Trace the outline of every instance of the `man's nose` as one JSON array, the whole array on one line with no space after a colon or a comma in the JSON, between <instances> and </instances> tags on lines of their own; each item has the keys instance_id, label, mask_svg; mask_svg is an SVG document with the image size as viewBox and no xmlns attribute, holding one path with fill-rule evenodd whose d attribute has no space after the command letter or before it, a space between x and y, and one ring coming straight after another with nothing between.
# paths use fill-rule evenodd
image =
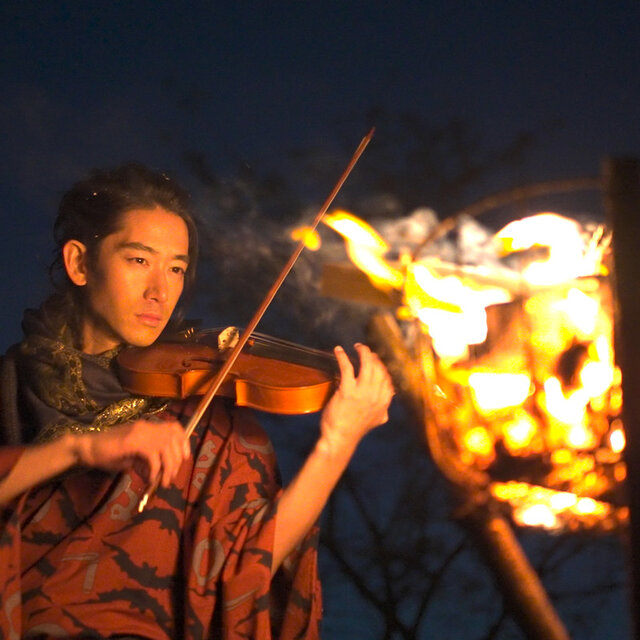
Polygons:
<instances>
[{"instance_id":1,"label":"man's nose","mask_svg":"<svg viewBox=\"0 0 640 640\"><path fill-rule=\"evenodd\" d=\"M147 298L155 300L159 302L166 302L168 298L168 284L166 275L159 270L155 270L150 276L145 294Z\"/></svg>"}]
</instances>

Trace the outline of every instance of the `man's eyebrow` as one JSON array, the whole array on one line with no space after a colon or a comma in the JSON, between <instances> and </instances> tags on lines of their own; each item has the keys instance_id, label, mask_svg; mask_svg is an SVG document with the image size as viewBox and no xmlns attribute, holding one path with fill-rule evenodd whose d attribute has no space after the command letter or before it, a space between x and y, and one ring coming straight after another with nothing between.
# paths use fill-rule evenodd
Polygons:
<instances>
[{"instance_id":1,"label":"man's eyebrow","mask_svg":"<svg viewBox=\"0 0 640 640\"><path fill-rule=\"evenodd\" d=\"M132 249L146 252L155 255L159 253L157 250L150 246L144 244L140 242L133 241L131 242L125 242L121 243L118 247L120 249ZM189 264L190 260L190 256L183 254L177 254L173 256L174 259L182 261Z\"/></svg>"}]
</instances>

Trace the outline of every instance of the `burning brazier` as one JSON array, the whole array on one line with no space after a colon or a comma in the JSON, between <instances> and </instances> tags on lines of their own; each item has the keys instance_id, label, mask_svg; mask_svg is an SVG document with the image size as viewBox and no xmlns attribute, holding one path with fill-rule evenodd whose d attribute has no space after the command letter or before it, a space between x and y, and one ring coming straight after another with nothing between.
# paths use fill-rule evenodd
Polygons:
<instances>
[{"instance_id":1,"label":"burning brazier","mask_svg":"<svg viewBox=\"0 0 640 640\"><path fill-rule=\"evenodd\" d=\"M389 245L371 227L341 211L329 217L327 223L346 238L350 259L368 274L372 282L397 300L397 314L402 320L418 366L424 370L424 396L429 409L428 440L439 458L458 468L465 481L490 494L519 525L561 530L589 529L612 530L629 518L620 488L626 472L622 457L625 441L621 418L621 374L615 363L613 348L613 303L606 262L610 239L602 225L585 225L549 212L517 221L480 241L482 260L466 258L467 249L433 246L425 255L402 250L389 262ZM472 224L458 233L463 245L468 234L477 236L478 228Z\"/></svg>"}]
</instances>

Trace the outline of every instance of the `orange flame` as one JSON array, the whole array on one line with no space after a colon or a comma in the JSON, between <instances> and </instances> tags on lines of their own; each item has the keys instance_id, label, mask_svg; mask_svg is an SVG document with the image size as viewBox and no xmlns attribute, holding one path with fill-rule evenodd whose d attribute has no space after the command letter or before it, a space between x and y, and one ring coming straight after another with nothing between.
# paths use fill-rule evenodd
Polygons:
<instances>
[{"instance_id":1,"label":"orange flame","mask_svg":"<svg viewBox=\"0 0 640 640\"><path fill-rule=\"evenodd\" d=\"M383 257L389 248L387 243L374 229L348 212L338 210L324 216L323 222L345 238L347 252L352 262L367 274L373 284L383 289L401 288L404 278L402 272L388 263Z\"/></svg>"},{"instance_id":2,"label":"orange flame","mask_svg":"<svg viewBox=\"0 0 640 640\"><path fill-rule=\"evenodd\" d=\"M504 254L536 247L547 247L549 251L548 258L543 261L535 261L524 269L523 276L530 284L543 285L557 284L581 276L602 273L601 264L602 255L598 248L591 245L585 245L579 223L554 213L546 212L510 223L496 234L495 239Z\"/></svg>"}]
</instances>

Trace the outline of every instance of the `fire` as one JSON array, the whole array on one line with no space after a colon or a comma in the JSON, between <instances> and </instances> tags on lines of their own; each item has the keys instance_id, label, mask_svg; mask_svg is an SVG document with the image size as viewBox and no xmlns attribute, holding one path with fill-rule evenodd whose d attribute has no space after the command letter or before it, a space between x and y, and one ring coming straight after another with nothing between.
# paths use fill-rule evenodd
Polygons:
<instances>
[{"instance_id":1,"label":"fire","mask_svg":"<svg viewBox=\"0 0 640 640\"><path fill-rule=\"evenodd\" d=\"M474 402L479 412L486 415L501 409L522 405L530 392L531 382L529 376L525 374L517 373L474 372L469 375L469 382Z\"/></svg>"},{"instance_id":2,"label":"fire","mask_svg":"<svg viewBox=\"0 0 640 640\"><path fill-rule=\"evenodd\" d=\"M407 307L426 327L433 341L434 348L441 358L458 359L464 357L468 352L468 346L485 342L487 332L486 307L493 303L504 301L508 298L504 292L495 288L475 289L467 286L456 276L439 276L434 265L415 263L407 265L404 283L404 299Z\"/></svg>"},{"instance_id":3,"label":"fire","mask_svg":"<svg viewBox=\"0 0 640 640\"><path fill-rule=\"evenodd\" d=\"M302 227L292 230L291 235L292 239L298 242L302 241L307 249L314 251L318 251L321 245L321 240L319 234L314 230L308 227Z\"/></svg>"},{"instance_id":4,"label":"fire","mask_svg":"<svg viewBox=\"0 0 640 640\"><path fill-rule=\"evenodd\" d=\"M543 285L558 284L581 276L602 273L600 249L591 243L585 245L580 226L577 222L553 213L543 213L507 224L494 238L505 254L543 246L548 249L548 258L543 261L535 261L525 268L522 275L530 284Z\"/></svg>"},{"instance_id":5,"label":"fire","mask_svg":"<svg viewBox=\"0 0 640 640\"><path fill-rule=\"evenodd\" d=\"M403 277L402 272L385 261L384 256L389 247L382 237L371 227L348 212L342 211L338 211L324 215L323 222L345 238L347 252L353 263L366 273L374 284L384 289L402 287Z\"/></svg>"},{"instance_id":6,"label":"fire","mask_svg":"<svg viewBox=\"0 0 640 640\"><path fill-rule=\"evenodd\" d=\"M612 429L609 435L609 445L611 449L614 453L621 453L624 449L626 444L626 440L624 432L622 425L619 421L615 421L612 425Z\"/></svg>"},{"instance_id":7,"label":"fire","mask_svg":"<svg viewBox=\"0 0 640 640\"><path fill-rule=\"evenodd\" d=\"M400 318L417 320L432 351L427 367L440 393L429 396L438 429L462 463L486 475L492 497L507 506L517 524L555 529L612 528L627 520L627 510L621 503L619 484L627 474L622 458L626 439L620 417L622 402L620 370L616 367L613 348L613 304L603 256L608 246L608 236L601 226L587 232L578 222L548 212L510 223L493 237L498 259L514 254L522 268L516 273L452 265L433 257L395 263L387 261L388 245L372 228L348 213L336 212L326 223L346 238L348 255L379 286L396 289L402 293L403 306L397 310Z\"/></svg>"},{"instance_id":8,"label":"fire","mask_svg":"<svg viewBox=\"0 0 640 640\"><path fill-rule=\"evenodd\" d=\"M514 417L512 421L505 422L502 429L505 448L513 455L518 455L529 451L540 454L542 443L539 437L539 431L537 422L525 411L514 412Z\"/></svg>"}]
</instances>

